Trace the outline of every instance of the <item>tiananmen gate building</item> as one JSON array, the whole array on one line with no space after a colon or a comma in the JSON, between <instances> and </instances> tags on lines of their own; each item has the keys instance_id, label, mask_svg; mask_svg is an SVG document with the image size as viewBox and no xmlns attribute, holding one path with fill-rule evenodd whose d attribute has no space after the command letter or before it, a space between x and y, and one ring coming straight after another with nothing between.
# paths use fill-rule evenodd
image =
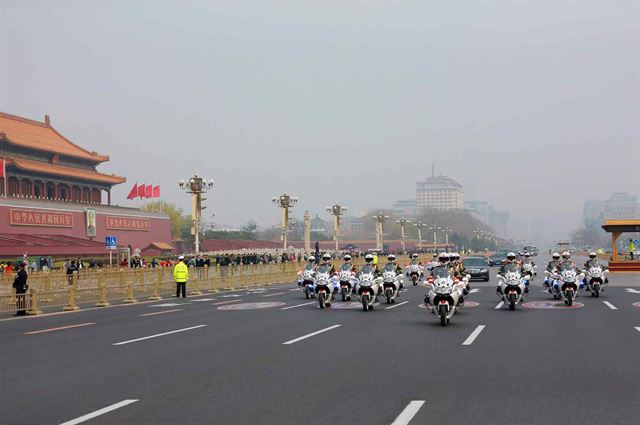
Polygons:
<instances>
[{"instance_id":1,"label":"tiananmen gate building","mask_svg":"<svg viewBox=\"0 0 640 425\"><path fill-rule=\"evenodd\" d=\"M75 144L56 131L52 126L48 116L41 122L0 112L0 256L4 257L21 255L82 256L108 256L104 241L109 236L116 236L119 247L127 247L132 250L158 246L168 247L171 242L171 230L170 221L167 214L144 211L111 205L111 187L125 182L126 178L97 171L96 167L110 160L108 156L89 151Z\"/></svg>"}]
</instances>

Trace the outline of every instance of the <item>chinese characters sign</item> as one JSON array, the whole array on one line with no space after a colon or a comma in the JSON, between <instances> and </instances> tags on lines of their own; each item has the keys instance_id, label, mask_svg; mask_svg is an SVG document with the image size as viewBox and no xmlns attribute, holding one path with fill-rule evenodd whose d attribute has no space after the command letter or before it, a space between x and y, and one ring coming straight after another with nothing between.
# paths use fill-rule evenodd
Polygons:
<instances>
[{"instance_id":1,"label":"chinese characters sign","mask_svg":"<svg viewBox=\"0 0 640 425\"><path fill-rule=\"evenodd\" d=\"M112 230L139 231L150 231L150 223L149 219L141 218L128 217L112 216L106 216L106 228Z\"/></svg>"},{"instance_id":2,"label":"chinese characters sign","mask_svg":"<svg viewBox=\"0 0 640 425\"><path fill-rule=\"evenodd\" d=\"M27 226L62 227L73 228L73 217L72 213L51 211L15 209L9 209L10 225Z\"/></svg>"}]
</instances>

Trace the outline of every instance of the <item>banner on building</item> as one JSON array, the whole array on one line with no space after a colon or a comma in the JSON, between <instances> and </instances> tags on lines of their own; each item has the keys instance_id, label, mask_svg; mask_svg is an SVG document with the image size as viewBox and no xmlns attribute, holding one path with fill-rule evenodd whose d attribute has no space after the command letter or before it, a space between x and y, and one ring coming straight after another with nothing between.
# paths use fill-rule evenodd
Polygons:
<instances>
[{"instance_id":1,"label":"banner on building","mask_svg":"<svg viewBox=\"0 0 640 425\"><path fill-rule=\"evenodd\" d=\"M138 231L150 231L150 220L145 218L130 217L116 216L106 216L106 228L110 230Z\"/></svg>"},{"instance_id":2,"label":"banner on building","mask_svg":"<svg viewBox=\"0 0 640 425\"><path fill-rule=\"evenodd\" d=\"M9 211L9 221L10 225L19 226L57 227L73 228L73 213L42 210L20 209L15 209L11 208Z\"/></svg>"}]
</instances>

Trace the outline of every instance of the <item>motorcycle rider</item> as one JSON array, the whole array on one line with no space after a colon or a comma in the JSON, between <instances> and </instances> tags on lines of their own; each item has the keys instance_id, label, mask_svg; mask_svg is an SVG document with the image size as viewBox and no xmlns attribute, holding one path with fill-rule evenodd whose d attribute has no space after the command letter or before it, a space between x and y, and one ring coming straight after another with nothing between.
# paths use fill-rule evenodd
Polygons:
<instances>
[{"instance_id":1,"label":"motorcycle rider","mask_svg":"<svg viewBox=\"0 0 640 425\"><path fill-rule=\"evenodd\" d=\"M402 275L402 268L396 261L396 256L393 254L389 254L387 258L388 260L387 264L385 264L384 268L387 268L387 266L395 266L395 271L396 275ZM401 280L400 285L400 290L402 290L404 286Z\"/></svg>"},{"instance_id":2,"label":"motorcycle rider","mask_svg":"<svg viewBox=\"0 0 640 425\"><path fill-rule=\"evenodd\" d=\"M315 257L313 255L309 256L307 260L307 264L305 264L302 274L304 275L305 270L306 271L315 271L316 267L315 261L316 261ZM298 281L298 286L302 286L304 278L304 276L302 276Z\"/></svg>"},{"instance_id":3,"label":"motorcycle rider","mask_svg":"<svg viewBox=\"0 0 640 425\"><path fill-rule=\"evenodd\" d=\"M365 257L365 265L362 266L360 270L361 273L366 272L373 271L375 277L379 276L380 273L377 264L374 264L374 256L371 254L367 254Z\"/></svg>"},{"instance_id":4,"label":"motorcycle rider","mask_svg":"<svg viewBox=\"0 0 640 425\"><path fill-rule=\"evenodd\" d=\"M518 260L517 262L516 254L512 252L508 252L507 257L500 268L499 273L499 274L503 276L506 274L507 270L507 266L513 264L517 266L519 265ZM498 282L498 286L497 286L496 290L500 296L503 296L500 282ZM528 285L525 289L525 293L528 293Z\"/></svg>"},{"instance_id":5,"label":"motorcycle rider","mask_svg":"<svg viewBox=\"0 0 640 425\"><path fill-rule=\"evenodd\" d=\"M560 254L557 252L553 252L552 256L552 260L547 264L546 271L552 273L558 269L560 262ZM543 282L543 285L548 288L550 288L550 281L549 276L546 276Z\"/></svg>"},{"instance_id":6,"label":"motorcycle rider","mask_svg":"<svg viewBox=\"0 0 640 425\"><path fill-rule=\"evenodd\" d=\"M453 272L455 278L461 279L466 276L466 269L463 264L460 260L460 254L455 252L450 254L449 253L451 268Z\"/></svg>"},{"instance_id":7,"label":"motorcycle rider","mask_svg":"<svg viewBox=\"0 0 640 425\"><path fill-rule=\"evenodd\" d=\"M341 269L345 270L345 266L350 266L351 268L351 272L356 273L357 273L357 267L351 262L352 260L352 258L350 254L347 254L343 257L344 261L344 262L341 268Z\"/></svg>"},{"instance_id":8,"label":"motorcycle rider","mask_svg":"<svg viewBox=\"0 0 640 425\"><path fill-rule=\"evenodd\" d=\"M419 255L417 253L413 253L411 256L411 261L409 265L406 267L416 266L423 267L422 263L419 259ZM411 271L407 270L406 275L408 277L410 276L410 272ZM423 273L421 270L419 277L423 277Z\"/></svg>"},{"instance_id":9,"label":"motorcycle rider","mask_svg":"<svg viewBox=\"0 0 640 425\"><path fill-rule=\"evenodd\" d=\"M529 252L526 252L522 255L524 255L521 266L524 266L524 264L531 264L532 270L534 266L535 268L535 264L532 258L531 257ZM522 269L522 273L524 276L524 269Z\"/></svg>"},{"instance_id":10,"label":"motorcycle rider","mask_svg":"<svg viewBox=\"0 0 640 425\"><path fill-rule=\"evenodd\" d=\"M588 271L591 267L595 267L602 266L600 263L597 259L597 254L594 252L590 252L589 255L589 259L585 262L583 268L584 266L585 271ZM585 272L585 276L583 279L583 283L585 286L586 291L590 292L590 290L587 284L587 275ZM608 284L608 279L606 276L603 283Z\"/></svg>"},{"instance_id":11,"label":"motorcycle rider","mask_svg":"<svg viewBox=\"0 0 640 425\"><path fill-rule=\"evenodd\" d=\"M445 252L443 252L438 255L438 259L437 260L432 268L432 269L438 267L449 267L449 254Z\"/></svg>"},{"instance_id":12,"label":"motorcycle rider","mask_svg":"<svg viewBox=\"0 0 640 425\"><path fill-rule=\"evenodd\" d=\"M328 253L324 253L322 257L322 263L317 267L329 267L330 269L330 274L331 276L335 275L336 271L335 268L331 263L331 257Z\"/></svg>"}]
</instances>

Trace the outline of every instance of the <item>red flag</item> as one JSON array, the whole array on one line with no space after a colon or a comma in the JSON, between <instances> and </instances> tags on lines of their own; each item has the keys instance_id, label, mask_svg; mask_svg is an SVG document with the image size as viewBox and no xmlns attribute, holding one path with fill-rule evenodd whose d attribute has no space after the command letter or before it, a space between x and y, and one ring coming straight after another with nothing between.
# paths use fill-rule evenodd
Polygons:
<instances>
[{"instance_id":1,"label":"red flag","mask_svg":"<svg viewBox=\"0 0 640 425\"><path fill-rule=\"evenodd\" d=\"M147 185L145 189L146 189L145 193L145 197L148 198L152 198L153 196L153 186L151 185Z\"/></svg>"},{"instance_id":2,"label":"red flag","mask_svg":"<svg viewBox=\"0 0 640 425\"><path fill-rule=\"evenodd\" d=\"M138 186L138 191L137 196L141 198L144 198L146 194L146 189L144 184Z\"/></svg>"},{"instance_id":3,"label":"red flag","mask_svg":"<svg viewBox=\"0 0 640 425\"><path fill-rule=\"evenodd\" d=\"M153 187L153 197L155 198L159 198L160 196L160 186L158 185Z\"/></svg>"},{"instance_id":4,"label":"red flag","mask_svg":"<svg viewBox=\"0 0 640 425\"><path fill-rule=\"evenodd\" d=\"M5 175L5 160L6 159L2 158L2 162L0 168L0 177L4 177Z\"/></svg>"},{"instance_id":5,"label":"red flag","mask_svg":"<svg viewBox=\"0 0 640 425\"><path fill-rule=\"evenodd\" d=\"M137 196L138 190L137 182L136 182L130 192L127 197L128 200L132 200L133 199Z\"/></svg>"}]
</instances>

